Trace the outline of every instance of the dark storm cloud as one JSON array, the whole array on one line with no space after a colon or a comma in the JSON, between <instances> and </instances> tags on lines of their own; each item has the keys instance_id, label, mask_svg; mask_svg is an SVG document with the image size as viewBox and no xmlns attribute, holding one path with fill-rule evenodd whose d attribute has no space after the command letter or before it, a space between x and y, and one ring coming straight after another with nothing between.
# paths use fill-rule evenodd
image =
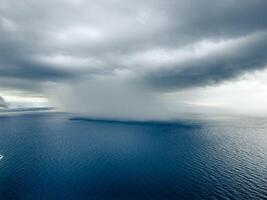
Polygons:
<instances>
[{"instance_id":1,"label":"dark storm cloud","mask_svg":"<svg viewBox=\"0 0 267 200\"><path fill-rule=\"evenodd\" d=\"M199 86L211 85L222 82L222 81L234 78L246 72L255 70L259 70L266 67L267 59L266 53L267 51L267 33L262 33L249 38L244 38L243 41L238 42L221 51L216 49L208 54L197 58L193 56L185 62L182 62L177 65L171 66L166 69L161 68L157 71L154 71L150 74L146 76L146 81L162 89L175 89Z\"/></svg>"},{"instance_id":2,"label":"dark storm cloud","mask_svg":"<svg viewBox=\"0 0 267 200\"><path fill-rule=\"evenodd\" d=\"M0 77L9 78L18 78L25 79L36 80L36 79L41 81L45 80L49 80L53 81L62 79L66 79L74 76L74 74L71 74L66 71L61 70L54 68L45 66L38 63L25 63L21 61L22 62L17 63L14 65L3 65L3 68L0 68Z\"/></svg>"},{"instance_id":3,"label":"dark storm cloud","mask_svg":"<svg viewBox=\"0 0 267 200\"><path fill-rule=\"evenodd\" d=\"M0 83L3 87L21 88L21 84L27 89L31 89L29 82L33 81L36 85L34 90L42 91L43 83L50 82L69 82L86 77L117 74L118 70L125 70L133 75L138 81L157 89L173 89L208 85L234 78L246 72L261 69L266 66L266 53L267 1L263 0L223 0L219 1L207 0L200 1L196 0L154 0L140 1L101 0L95 1L69 0L43 1L23 0L25 1L5 0L0 3ZM221 50L216 50L216 44L222 42L228 43L229 40L234 44L217 47ZM199 43L204 43L215 45L214 53L207 44L204 49ZM203 55L196 55L196 51L204 51ZM187 57L182 57L184 48Z\"/></svg>"}]
</instances>

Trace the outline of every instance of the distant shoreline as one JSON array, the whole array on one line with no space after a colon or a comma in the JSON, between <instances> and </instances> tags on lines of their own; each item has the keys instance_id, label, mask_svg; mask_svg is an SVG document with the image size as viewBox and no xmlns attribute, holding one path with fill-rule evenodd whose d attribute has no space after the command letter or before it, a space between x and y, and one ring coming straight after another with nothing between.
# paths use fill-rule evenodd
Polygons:
<instances>
[{"instance_id":1,"label":"distant shoreline","mask_svg":"<svg viewBox=\"0 0 267 200\"><path fill-rule=\"evenodd\" d=\"M8 113L23 112L28 112L43 111L51 111L56 109L53 107L34 107L32 108L11 108L5 109L7 108L1 109L0 110L0 114L3 113Z\"/></svg>"}]
</instances>

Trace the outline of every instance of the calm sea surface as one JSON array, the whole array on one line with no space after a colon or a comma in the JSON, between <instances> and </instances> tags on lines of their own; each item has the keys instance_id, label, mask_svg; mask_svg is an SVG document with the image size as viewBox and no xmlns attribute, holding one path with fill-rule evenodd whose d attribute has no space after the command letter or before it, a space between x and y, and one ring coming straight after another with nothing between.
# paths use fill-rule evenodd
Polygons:
<instances>
[{"instance_id":1,"label":"calm sea surface","mask_svg":"<svg viewBox=\"0 0 267 200\"><path fill-rule=\"evenodd\" d=\"M186 120L172 124L150 123L125 123L83 120L71 120L67 114L53 113L40 113L38 114L8 115L0 115L0 153L4 156L0 161L0 200L32 200L45 199L49 200L112 199L225 199L267 199L267 119L240 119Z\"/></svg>"}]
</instances>

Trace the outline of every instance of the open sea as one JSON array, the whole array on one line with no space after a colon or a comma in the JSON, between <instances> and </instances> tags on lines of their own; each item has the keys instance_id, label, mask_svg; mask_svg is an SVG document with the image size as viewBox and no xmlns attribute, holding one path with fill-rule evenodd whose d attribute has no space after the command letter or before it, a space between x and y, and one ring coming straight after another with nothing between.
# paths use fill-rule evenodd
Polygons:
<instances>
[{"instance_id":1,"label":"open sea","mask_svg":"<svg viewBox=\"0 0 267 200\"><path fill-rule=\"evenodd\" d=\"M183 120L171 123L150 122L146 123L123 122L92 120L81 118L73 118L69 114L59 113L31 113L26 114L0 114L0 154L4 156L0 161L0 200L68 200L119 199L124 200L131 199L136 200L149 199L153 200L162 199L198 199L205 200L227 199L232 200L267 199L267 119L263 118L254 119L250 118L225 118L198 120Z\"/></svg>"}]
</instances>

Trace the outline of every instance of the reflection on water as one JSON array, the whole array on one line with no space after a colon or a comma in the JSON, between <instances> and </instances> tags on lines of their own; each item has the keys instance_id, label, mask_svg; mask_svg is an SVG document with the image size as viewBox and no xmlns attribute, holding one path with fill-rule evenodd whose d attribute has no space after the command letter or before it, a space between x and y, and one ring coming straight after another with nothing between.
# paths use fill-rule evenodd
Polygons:
<instances>
[{"instance_id":1,"label":"reflection on water","mask_svg":"<svg viewBox=\"0 0 267 200\"><path fill-rule=\"evenodd\" d=\"M45 114L32 114L16 116L6 116L0 118L0 152L4 157L0 162L0 199L20 199L24 200L39 199L158 199L261 199L267 198L267 120L263 119L207 120L200 122L187 121L180 123L126 123L93 121L81 119L70 120L66 114L49 113Z\"/></svg>"}]
</instances>

